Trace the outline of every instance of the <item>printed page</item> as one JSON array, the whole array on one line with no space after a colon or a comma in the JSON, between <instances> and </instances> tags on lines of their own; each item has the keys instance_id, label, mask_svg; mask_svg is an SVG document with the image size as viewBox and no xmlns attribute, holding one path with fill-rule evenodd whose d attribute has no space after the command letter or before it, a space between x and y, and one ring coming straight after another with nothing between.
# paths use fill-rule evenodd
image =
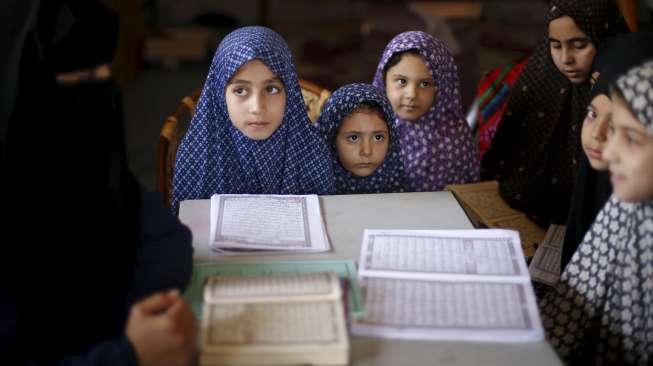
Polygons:
<instances>
[{"instance_id":1,"label":"printed page","mask_svg":"<svg viewBox=\"0 0 653 366\"><path fill-rule=\"evenodd\" d=\"M204 319L207 329L205 343L206 347L217 346L287 345L311 343L321 343L325 345L338 342L341 337L341 331L342 325L337 324L336 313L342 315L342 303L338 301L317 301L311 302L242 303L224 304L212 304L207 307Z\"/></svg>"},{"instance_id":2,"label":"printed page","mask_svg":"<svg viewBox=\"0 0 653 366\"><path fill-rule=\"evenodd\" d=\"M314 195L297 196L289 195L214 195L211 199L211 218L210 241L214 250L261 250L326 251L330 249L322 221L318 198Z\"/></svg>"},{"instance_id":3,"label":"printed page","mask_svg":"<svg viewBox=\"0 0 653 366\"><path fill-rule=\"evenodd\" d=\"M194 265L192 279L183 296L191 306L197 318L202 319L202 305L204 301L204 292L211 277L269 277L290 274L329 272L337 274L341 280L347 280L347 298L350 317L359 318L364 315L363 297L357 269L354 260L311 260L309 261L256 261L252 262L240 261L230 261L226 262L198 264ZM340 292L342 286L336 286Z\"/></svg>"},{"instance_id":4,"label":"printed page","mask_svg":"<svg viewBox=\"0 0 653 366\"><path fill-rule=\"evenodd\" d=\"M530 283L501 283L415 280L392 278L373 278L365 278L366 313L363 319L354 323L353 333L391 338L512 342L517 341L532 341L544 339L537 308Z\"/></svg>"},{"instance_id":5,"label":"printed page","mask_svg":"<svg viewBox=\"0 0 653 366\"><path fill-rule=\"evenodd\" d=\"M213 276L209 278L205 287L205 294L204 299L205 303L222 302L268 301L276 299L283 301L303 300L308 298L321 299L336 299L340 297L341 293L337 274L330 272L319 272L315 273L290 273L251 277L233 276Z\"/></svg>"},{"instance_id":6,"label":"printed page","mask_svg":"<svg viewBox=\"0 0 653 366\"><path fill-rule=\"evenodd\" d=\"M547 231L546 235L542 243L538 248L530 264L529 269L530 275L533 280L537 282L552 286L558 282L561 272L561 260L565 231L565 226L552 224Z\"/></svg>"},{"instance_id":7,"label":"printed page","mask_svg":"<svg viewBox=\"0 0 653 366\"><path fill-rule=\"evenodd\" d=\"M528 274L520 244L518 233L510 230L489 229L483 230L365 230L359 265L360 277L380 277L461 280L528 281Z\"/></svg>"}]
</instances>

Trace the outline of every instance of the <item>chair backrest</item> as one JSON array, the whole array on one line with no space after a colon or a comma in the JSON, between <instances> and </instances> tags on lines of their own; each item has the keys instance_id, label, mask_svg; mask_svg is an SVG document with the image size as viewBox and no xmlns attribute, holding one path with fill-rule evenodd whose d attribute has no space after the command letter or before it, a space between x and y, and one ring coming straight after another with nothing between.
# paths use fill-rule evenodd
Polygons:
<instances>
[{"instance_id":1,"label":"chair backrest","mask_svg":"<svg viewBox=\"0 0 653 366\"><path fill-rule=\"evenodd\" d=\"M183 97L173 113L167 117L161 129L157 150L156 167L156 190L162 194L165 206L170 207L172 200L172 180L177 150L182 136L185 131L180 131L180 124L191 120L195 110L201 92L201 88L196 90L191 94Z\"/></svg>"},{"instance_id":2,"label":"chair backrest","mask_svg":"<svg viewBox=\"0 0 653 366\"><path fill-rule=\"evenodd\" d=\"M196 90L191 94L183 97L172 114L166 118L160 132L159 142L157 147L156 166L156 190L162 194L164 203L167 207L171 207L172 197L172 180L178 147L185 130L193 115L201 92L201 88ZM310 120L314 123L319 115L324 104L332 93L327 89L308 81L300 79L300 86Z\"/></svg>"},{"instance_id":3,"label":"chair backrest","mask_svg":"<svg viewBox=\"0 0 653 366\"><path fill-rule=\"evenodd\" d=\"M325 103L332 93L325 88L303 79L300 79L299 81L303 98L305 102L310 121L315 123Z\"/></svg>"}]
</instances>

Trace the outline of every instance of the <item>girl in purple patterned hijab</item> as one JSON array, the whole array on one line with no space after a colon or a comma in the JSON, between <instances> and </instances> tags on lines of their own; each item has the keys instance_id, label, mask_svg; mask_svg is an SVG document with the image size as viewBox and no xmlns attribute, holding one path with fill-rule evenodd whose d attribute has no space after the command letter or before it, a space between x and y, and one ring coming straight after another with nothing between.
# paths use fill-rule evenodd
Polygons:
<instances>
[{"instance_id":1,"label":"girl in purple patterned hijab","mask_svg":"<svg viewBox=\"0 0 653 366\"><path fill-rule=\"evenodd\" d=\"M402 33L393 38L386 47L377 68L373 83L378 88L386 92L396 114L403 155L407 189L411 191L438 191L450 184L461 184L479 181L479 169L476 148L471 135L471 131L462 114L457 69L452 56L444 44L427 33L419 31L411 31Z\"/></svg>"}]
</instances>

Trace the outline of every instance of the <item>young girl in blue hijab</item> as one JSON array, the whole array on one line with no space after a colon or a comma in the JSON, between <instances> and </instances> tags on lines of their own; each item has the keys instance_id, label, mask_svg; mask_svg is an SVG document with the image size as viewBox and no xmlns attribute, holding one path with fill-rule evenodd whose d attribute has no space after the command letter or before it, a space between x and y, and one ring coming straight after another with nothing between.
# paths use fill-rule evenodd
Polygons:
<instances>
[{"instance_id":1,"label":"young girl in blue hijab","mask_svg":"<svg viewBox=\"0 0 653 366\"><path fill-rule=\"evenodd\" d=\"M395 117L391 104L382 92L371 84L354 83L343 86L334 92L325 105L318 120L317 124L331 150L331 158L335 175L336 193L341 194L402 192L404 176L401 148Z\"/></svg>"},{"instance_id":2,"label":"young girl in blue hijab","mask_svg":"<svg viewBox=\"0 0 653 366\"><path fill-rule=\"evenodd\" d=\"M177 210L181 200L208 198L213 194L328 194L334 191L333 174L326 145L316 129L310 126L290 50L280 35L268 28L256 26L240 28L224 38L215 54L195 114L178 150L173 181L173 209Z\"/></svg>"}]
</instances>

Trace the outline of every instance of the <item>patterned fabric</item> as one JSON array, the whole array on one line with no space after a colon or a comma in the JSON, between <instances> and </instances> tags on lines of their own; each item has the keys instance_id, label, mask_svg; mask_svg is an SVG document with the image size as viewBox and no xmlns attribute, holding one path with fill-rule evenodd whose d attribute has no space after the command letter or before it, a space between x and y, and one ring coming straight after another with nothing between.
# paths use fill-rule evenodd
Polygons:
<instances>
[{"instance_id":1,"label":"patterned fabric","mask_svg":"<svg viewBox=\"0 0 653 366\"><path fill-rule=\"evenodd\" d=\"M189 128L180 145L177 156L173 181L173 210L177 210L180 200L206 198L214 194L327 194L334 192L333 174L326 145L316 129L311 126L306 112L290 50L284 40L275 32L267 28L255 26L241 28L231 33L224 38L214 56L205 85ZM229 118L225 98L225 90L228 80L244 63L256 59L262 60L285 85L286 103L282 124L267 140L251 140L233 126Z\"/></svg>"},{"instance_id":2,"label":"patterned fabric","mask_svg":"<svg viewBox=\"0 0 653 366\"><path fill-rule=\"evenodd\" d=\"M370 84L355 83L346 85L336 90L327 101L317 122L317 126L323 134L327 143L331 147L331 151L337 194L403 192L403 182L404 176L400 142L394 114L390 103L382 92ZM348 116L363 102L371 103L380 107L387 123L390 138L388 151L384 161L375 172L366 177L355 176L341 165L335 145L335 138L342 122Z\"/></svg>"},{"instance_id":3,"label":"patterned fabric","mask_svg":"<svg viewBox=\"0 0 653 366\"><path fill-rule=\"evenodd\" d=\"M640 66L633 68L625 75L619 78L616 83L618 88L620 89L625 99L630 106L636 117L645 127L649 133L653 136L653 61L649 60Z\"/></svg>"},{"instance_id":4,"label":"patterned fabric","mask_svg":"<svg viewBox=\"0 0 653 366\"><path fill-rule=\"evenodd\" d=\"M612 193L612 188L607 171L595 171L590 165L585 154L581 152L578 171L571 201L571 205L567 221L565 237L562 252L561 269L567 264L600 210L605 204ZM653 33L647 32L639 32L619 35L615 37L610 37L602 43L594 60L593 69L600 73L597 82L592 86L591 99L600 94L609 96L610 85L614 84L617 77L625 73L630 68L647 60L653 59Z\"/></svg>"},{"instance_id":5,"label":"patterned fabric","mask_svg":"<svg viewBox=\"0 0 653 366\"><path fill-rule=\"evenodd\" d=\"M395 53L414 49L418 50L426 63L437 88L437 92L432 105L426 113L415 121L407 121L396 116L401 141L406 179L406 189L412 191L438 191L450 184L460 184L478 181L478 162L476 148L471 135L471 131L462 113L459 90L459 80L454 60L444 43L428 34L420 31L412 31L402 33L393 38L386 47L377 68L373 84L385 93L385 80L383 80L383 70L388 61Z\"/></svg>"},{"instance_id":6,"label":"patterned fabric","mask_svg":"<svg viewBox=\"0 0 653 366\"><path fill-rule=\"evenodd\" d=\"M577 158L581 152L580 135L581 125L589 102L590 84L574 85L557 69L551 57L548 42L548 31L544 38L534 51L526 67L518 79L499 127L489 149L484 156L481 166L481 179L486 180L497 179L500 183L500 194L511 206L537 217L545 225L551 222L561 224L565 223L578 164ZM629 31L614 0L553 0L547 16L547 23L564 15L571 17L597 48L606 37Z\"/></svg>"},{"instance_id":7,"label":"patterned fabric","mask_svg":"<svg viewBox=\"0 0 653 366\"><path fill-rule=\"evenodd\" d=\"M549 340L563 358L570 363L585 364L591 363L603 365L612 364L648 365L653 363L653 200L635 203L622 203L613 195L598 215L594 223L563 273L555 291L548 294L540 303L543 321ZM631 109L653 137L653 62L649 62L634 69L619 79L617 83Z\"/></svg>"}]
</instances>

